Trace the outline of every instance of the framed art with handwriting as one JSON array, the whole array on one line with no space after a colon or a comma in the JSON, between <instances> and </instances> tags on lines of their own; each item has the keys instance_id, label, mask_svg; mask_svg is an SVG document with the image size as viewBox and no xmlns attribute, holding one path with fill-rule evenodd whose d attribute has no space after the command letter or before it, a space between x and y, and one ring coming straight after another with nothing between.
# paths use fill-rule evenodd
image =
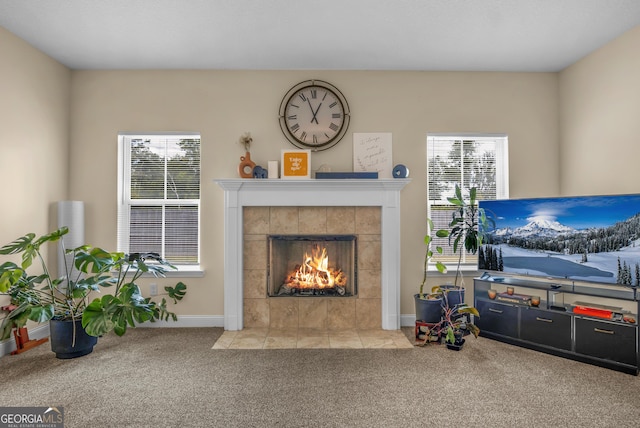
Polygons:
<instances>
[{"instance_id":1,"label":"framed art with handwriting","mask_svg":"<svg viewBox=\"0 0 640 428\"><path fill-rule=\"evenodd\" d=\"M392 178L392 172L393 168L392 159L392 133L353 133L353 171L358 172L373 172L377 171L379 178Z\"/></svg>"}]
</instances>

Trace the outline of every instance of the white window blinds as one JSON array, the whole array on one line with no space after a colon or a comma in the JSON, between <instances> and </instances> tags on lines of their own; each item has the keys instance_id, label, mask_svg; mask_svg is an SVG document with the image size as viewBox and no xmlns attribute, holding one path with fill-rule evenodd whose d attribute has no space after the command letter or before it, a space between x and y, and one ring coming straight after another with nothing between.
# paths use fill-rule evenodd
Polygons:
<instances>
[{"instance_id":1,"label":"white window blinds","mask_svg":"<svg viewBox=\"0 0 640 428\"><path fill-rule=\"evenodd\" d=\"M197 265L199 261L200 173L200 136L196 134L189 135L120 135L119 165L118 250L126 253L141 252L156 252L174 265Z\"/></svg>"},{"instance_id":2,"label":"white window blinds","mask_svg":"<svg viewBox=\"0 0 640 428\"><path fill-rule=\"evenodd\" d=\"M508 138L505 134L473 135L430 134L427 138L427 215L434 223L435 230L448 229L455 209L446 199L453 196L456 184L462 188L463 194L468 197L468 189L476 187L478 200L508 199ZM457 261L447 238L437 238L433 236L433 246L443 246L444 255L434 258L446 263ZM463 264L475 269L477 262L477 257L463 253Z\"/></svg>"}]
</instances>

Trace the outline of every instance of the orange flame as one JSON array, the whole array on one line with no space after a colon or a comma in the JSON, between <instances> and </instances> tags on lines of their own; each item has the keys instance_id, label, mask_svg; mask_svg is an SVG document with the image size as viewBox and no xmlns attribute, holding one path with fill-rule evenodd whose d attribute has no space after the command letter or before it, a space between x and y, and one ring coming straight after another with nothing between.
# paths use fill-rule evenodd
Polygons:
<instances>
[{"instance_id":1,"label":"orange flame","mask_svg":"<svg viewBox=\"0 0 640 428\"><path fill-rule=\"evenodd\" d=\"M312 255L305 252L303 264L290 275L287 283L289 287L301 289L329 289L338 286L344 287L346 284L346 277L341 270L334 270L329 267L329 259L326 248L320 248L317 244L312 250Z\"/></svg>"}]
</instances>

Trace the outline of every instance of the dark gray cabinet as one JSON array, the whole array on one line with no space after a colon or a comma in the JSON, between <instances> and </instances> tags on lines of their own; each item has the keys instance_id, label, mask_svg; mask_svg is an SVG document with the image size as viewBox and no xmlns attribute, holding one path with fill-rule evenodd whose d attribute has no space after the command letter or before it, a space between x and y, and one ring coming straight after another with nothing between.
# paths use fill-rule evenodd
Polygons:
<instances>
[{"instance_id":1,"label":"dark gray cabinet","mask_svg":"<svg viewBox=\"0 0 640 428\"><path fill-rule=\"evenodd\" d=\"M575 320L575 342L576 352L622 363L632 365L637 364L636 345L637 328L630 326L576 317Z\"/></svg>"},{"instance_id":2,"label":"dark gray cabinet","mask_svg":"<svg viewBox=\"0 0 640 428\"><path fill-rule=\"evenodd\" d=\"M571 327L571 316L565 313L555 312L527 307L523 307L520 312L521 318L521 331L520 338L524 340L570 351L572 346Z\"/></svg>"},{"instance_id":3,"label":"dark gray cabinet","mask_svg":"<svg viewBox=\"0 0 640 428\"><path fill-rule=\"evenodd\" d=\"M514 344L532 349L637 375L640 371L638 314L640 310L638 289L617 287L570 286L505 277L495 281L486 277L474 279L474 304L481 316L473 321L481 330L481 336ZM619 305L626 308L612 314L611 319L577 313L584 300L594 307L606 307L598 303L605 300L608 305ZM533 306L525 299L521 304L498 300L508 287L513 287L519 296L541 296L539 306ZM489 297L489 290L496 291L499 296L494 300Z\"/></svg>"},{"instance_id":4,"label":"dark gray cabinet","mask_svg":"<svg viewBox=\"0 0 640 428\"><path fill-rule=\"evenodd\" d=\"M511 337L518 337L518 312L519 308L514 306L481 299L477 299L476 306L481 316L473 322L482 330L480 331L490 331L499 334Z\"/></svg>"}]
</instances>

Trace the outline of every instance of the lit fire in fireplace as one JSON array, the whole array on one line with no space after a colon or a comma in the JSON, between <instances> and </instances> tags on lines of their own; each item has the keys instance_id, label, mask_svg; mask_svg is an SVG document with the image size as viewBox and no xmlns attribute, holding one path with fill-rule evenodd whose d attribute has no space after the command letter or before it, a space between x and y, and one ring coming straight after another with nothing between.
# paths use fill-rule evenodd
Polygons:
<instances>
[{"instance_id":1,"label":"lit fire in fireplace","mask_svg":"<svg viewBox=\"0 0 640 428\"><path fill-rule=\"evenodd\" d=\"M312 251L311 255L305 252L303 264L299 265L290 273L286 277L283 285L280 290L279 294L293 294L297 293L304 294L337 294L344 295L347 282L347 277L340 269L336 269L329 267L329 259L326 248L315 245Z\"/></svg>"}]
</instances>

